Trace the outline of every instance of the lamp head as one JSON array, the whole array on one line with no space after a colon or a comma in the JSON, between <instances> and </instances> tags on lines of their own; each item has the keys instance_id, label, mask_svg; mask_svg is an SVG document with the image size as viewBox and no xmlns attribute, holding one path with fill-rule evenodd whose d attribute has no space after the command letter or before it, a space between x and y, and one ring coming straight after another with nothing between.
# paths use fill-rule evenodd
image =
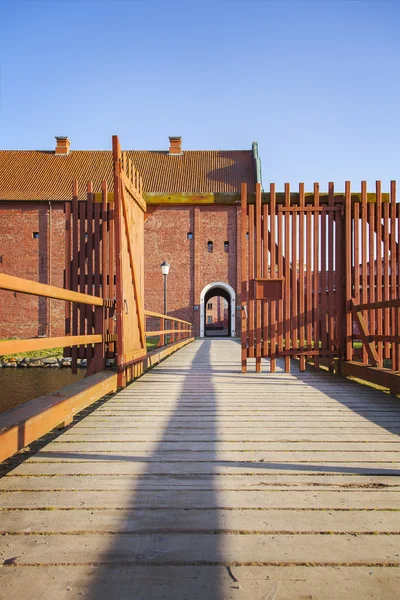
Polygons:
<instances>
[{"instance_id":1,"label":"lamp head","mask_svg":"<svg viewBox=\"0 0 400 600\"><path fill-rule=\"evenodd\" d=\"M168 275L170 267L170 264L166 261L164 260L162 264L160 265L162 270L162 274L164 275Z\"/></svg>"}]
</instances>

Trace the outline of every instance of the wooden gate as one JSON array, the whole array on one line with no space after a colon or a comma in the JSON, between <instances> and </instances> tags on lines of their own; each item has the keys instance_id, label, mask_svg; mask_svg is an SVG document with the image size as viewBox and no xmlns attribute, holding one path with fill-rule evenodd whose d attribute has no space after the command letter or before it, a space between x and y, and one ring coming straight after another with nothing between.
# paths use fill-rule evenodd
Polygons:
<instances>
[{"instance_id":1,"label":"wooden gate","mask_svg":"<svg viewBox=\"0 0 400 600\"><path fill-rule=\"evenodd\" d=\"M79 199L78 181L73 182L73 201L65 203L66 230L65 241L65 288L92 296L101 297L104 301L94 313L91 306L82 303L66 304L66 335L85 336L97 333L103 336L101 345L84 344L65 349L65 355L72 356L72 369L76 372L78 358L86 358L88 375L104 370L106 358L116 358L120 386L125 385L127 377L132 380L132 365L146 355L146 342L144 304L144 216L146 205L142 195L143 186L141 177L131 162L121 150L118 136L113 137L114 192L108 192L106 180L102 182L102 192L94 192L92 181L87 184L86 201Z\"/></svg>"},{"instance_id":2,"label":"wooden gate","mask_svg":"<svg viewBox=\"0 0 400 600\"><path fill-rule=\"evenodd\" d=\"M289 184L285 184L284 193L276 193L275 184L271 184L269 193L262 193L261 185L257 183L255 199L248 201L246 185L242 187L242 371L246 372L248 358L256 358L256 371L261 372L261 357L270 358L270 372L276 372L277 358L284 358L285 371L290 372L290 358L298 358L300 370L305 370L306 359L312 359L317 367L321 358L328 359L329 369L333 370L334 358L342 356L344 330L342 323L345 314L344 241L345 223L344 214L345 202L344 196L335 197L333 183L329 183L328 194L321 194L316 183L312 194L305 194L304 184L299 184L299 192L291 193Z\"/></svg>"}]
</instances>

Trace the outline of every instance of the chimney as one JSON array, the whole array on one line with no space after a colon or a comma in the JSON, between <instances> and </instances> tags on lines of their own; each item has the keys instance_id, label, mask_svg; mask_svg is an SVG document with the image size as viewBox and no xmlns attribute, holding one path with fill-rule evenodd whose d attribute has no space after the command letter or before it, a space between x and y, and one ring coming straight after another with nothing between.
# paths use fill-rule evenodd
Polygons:
<instances>
[{"instance_id":1,"label":"chimney","mask_svg":"<svg viewBox=\"0 0 400 600\"><path fill-rule=\"evenodd\" d=\"M178 155L182 154L182 138L180 137L169 137L170 145L169 150L169 154L172 155Z\"/></svg>"},{"instance_id":2,"label":"chimney","mask_svg":"<svg viewBox=\"0 0 400 600\"><path fill-rule=\"evenodd\" d=\"M55 155L68 155L70 150L70 146L71 142L67 136L56 136L56 142Z\"/></svg>"}]
</instances>

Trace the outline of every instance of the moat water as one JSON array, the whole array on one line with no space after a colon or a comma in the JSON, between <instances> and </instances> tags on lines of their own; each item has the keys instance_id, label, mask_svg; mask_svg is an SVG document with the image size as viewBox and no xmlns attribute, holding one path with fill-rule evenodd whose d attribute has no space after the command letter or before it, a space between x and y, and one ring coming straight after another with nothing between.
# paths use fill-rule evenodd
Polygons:
<instances>
[{"instance_id":1,"label":"moat water","mask_svg":"<svg viewBox=\"0 0 400 600\"><path fill-rule=\"evenodd\" d=\"M27 401L56 391L63 387L81 379L85 376L86 369L79 369L77 374L73 375L70 368L29 368L25 369L17 368L0 368L0 413L19 405Z\"/></svg>"}]
</instances>

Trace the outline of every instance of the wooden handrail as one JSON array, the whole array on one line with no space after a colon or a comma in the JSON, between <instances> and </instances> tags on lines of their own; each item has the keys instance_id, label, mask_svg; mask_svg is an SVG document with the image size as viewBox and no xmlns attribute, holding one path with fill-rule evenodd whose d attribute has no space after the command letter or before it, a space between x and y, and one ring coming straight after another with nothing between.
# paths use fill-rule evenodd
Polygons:
<instances>
[{"instance_id":1,"label":"wooden handrail","mask_svg":"<svg viewBox=\"0 0 400 600\"><path fill-rule=\"evenodd\" d=\"M90 295L68 290L61 288L5 274L0 274L0 289L2 289L16 292L72 302L78 302L84 304L95 306L103 306L107 304L107 301L100 297Z\"/></svg>"},{"instance_id":2,"label":"wooden handrail","mask_svg":"<svg viewBox=\"0 0 400 600\"><path fill-rule=\"evenodd\" d=\"M172 333L178 334L187 333L191 333L191 329L179 329L181 330L175 329L167 329L169 330L150 331L146 332L146 337L151 337L157 335L167 334Z\"/></svg>"},{"instance_id":3,"label":"wooden handrail","mask_svg":"<svg viewBox=\"0 0 400 600\"><path fill-rule=\"evenodd\" d=\"M400 307L400 299L393 299L389 300L360 304L356 305L353 299L353 305L355 310L359 311L360 310L371 310L376 309L393 308Z\"/></svg>"},{"instance_id":4,"label":"wooden handrail","mask_svg":"<svg viewBox=\"0 0 400 600\"><path fill-rule=\"evenodd\" d=\"M10 340L0 341L0 356L10 354L20 353L60 347L69 347L90 344L97 344L103 341L102 335L98 334L92 335L69 336L46 338L34 338L18 340Z\"/></svg>"},{"instance_id":5,"label":"wooden handrail","mask_svg":"<svg viewBox=\"0 0 400 600\"><path fill-rule=\"evenodd\" d=\"M160 318L167 320L183 323L192 326L192 323L176 318L166 315L150 311L144 311L145 316L155 317Z\"/></svg>"}]
</instances>

